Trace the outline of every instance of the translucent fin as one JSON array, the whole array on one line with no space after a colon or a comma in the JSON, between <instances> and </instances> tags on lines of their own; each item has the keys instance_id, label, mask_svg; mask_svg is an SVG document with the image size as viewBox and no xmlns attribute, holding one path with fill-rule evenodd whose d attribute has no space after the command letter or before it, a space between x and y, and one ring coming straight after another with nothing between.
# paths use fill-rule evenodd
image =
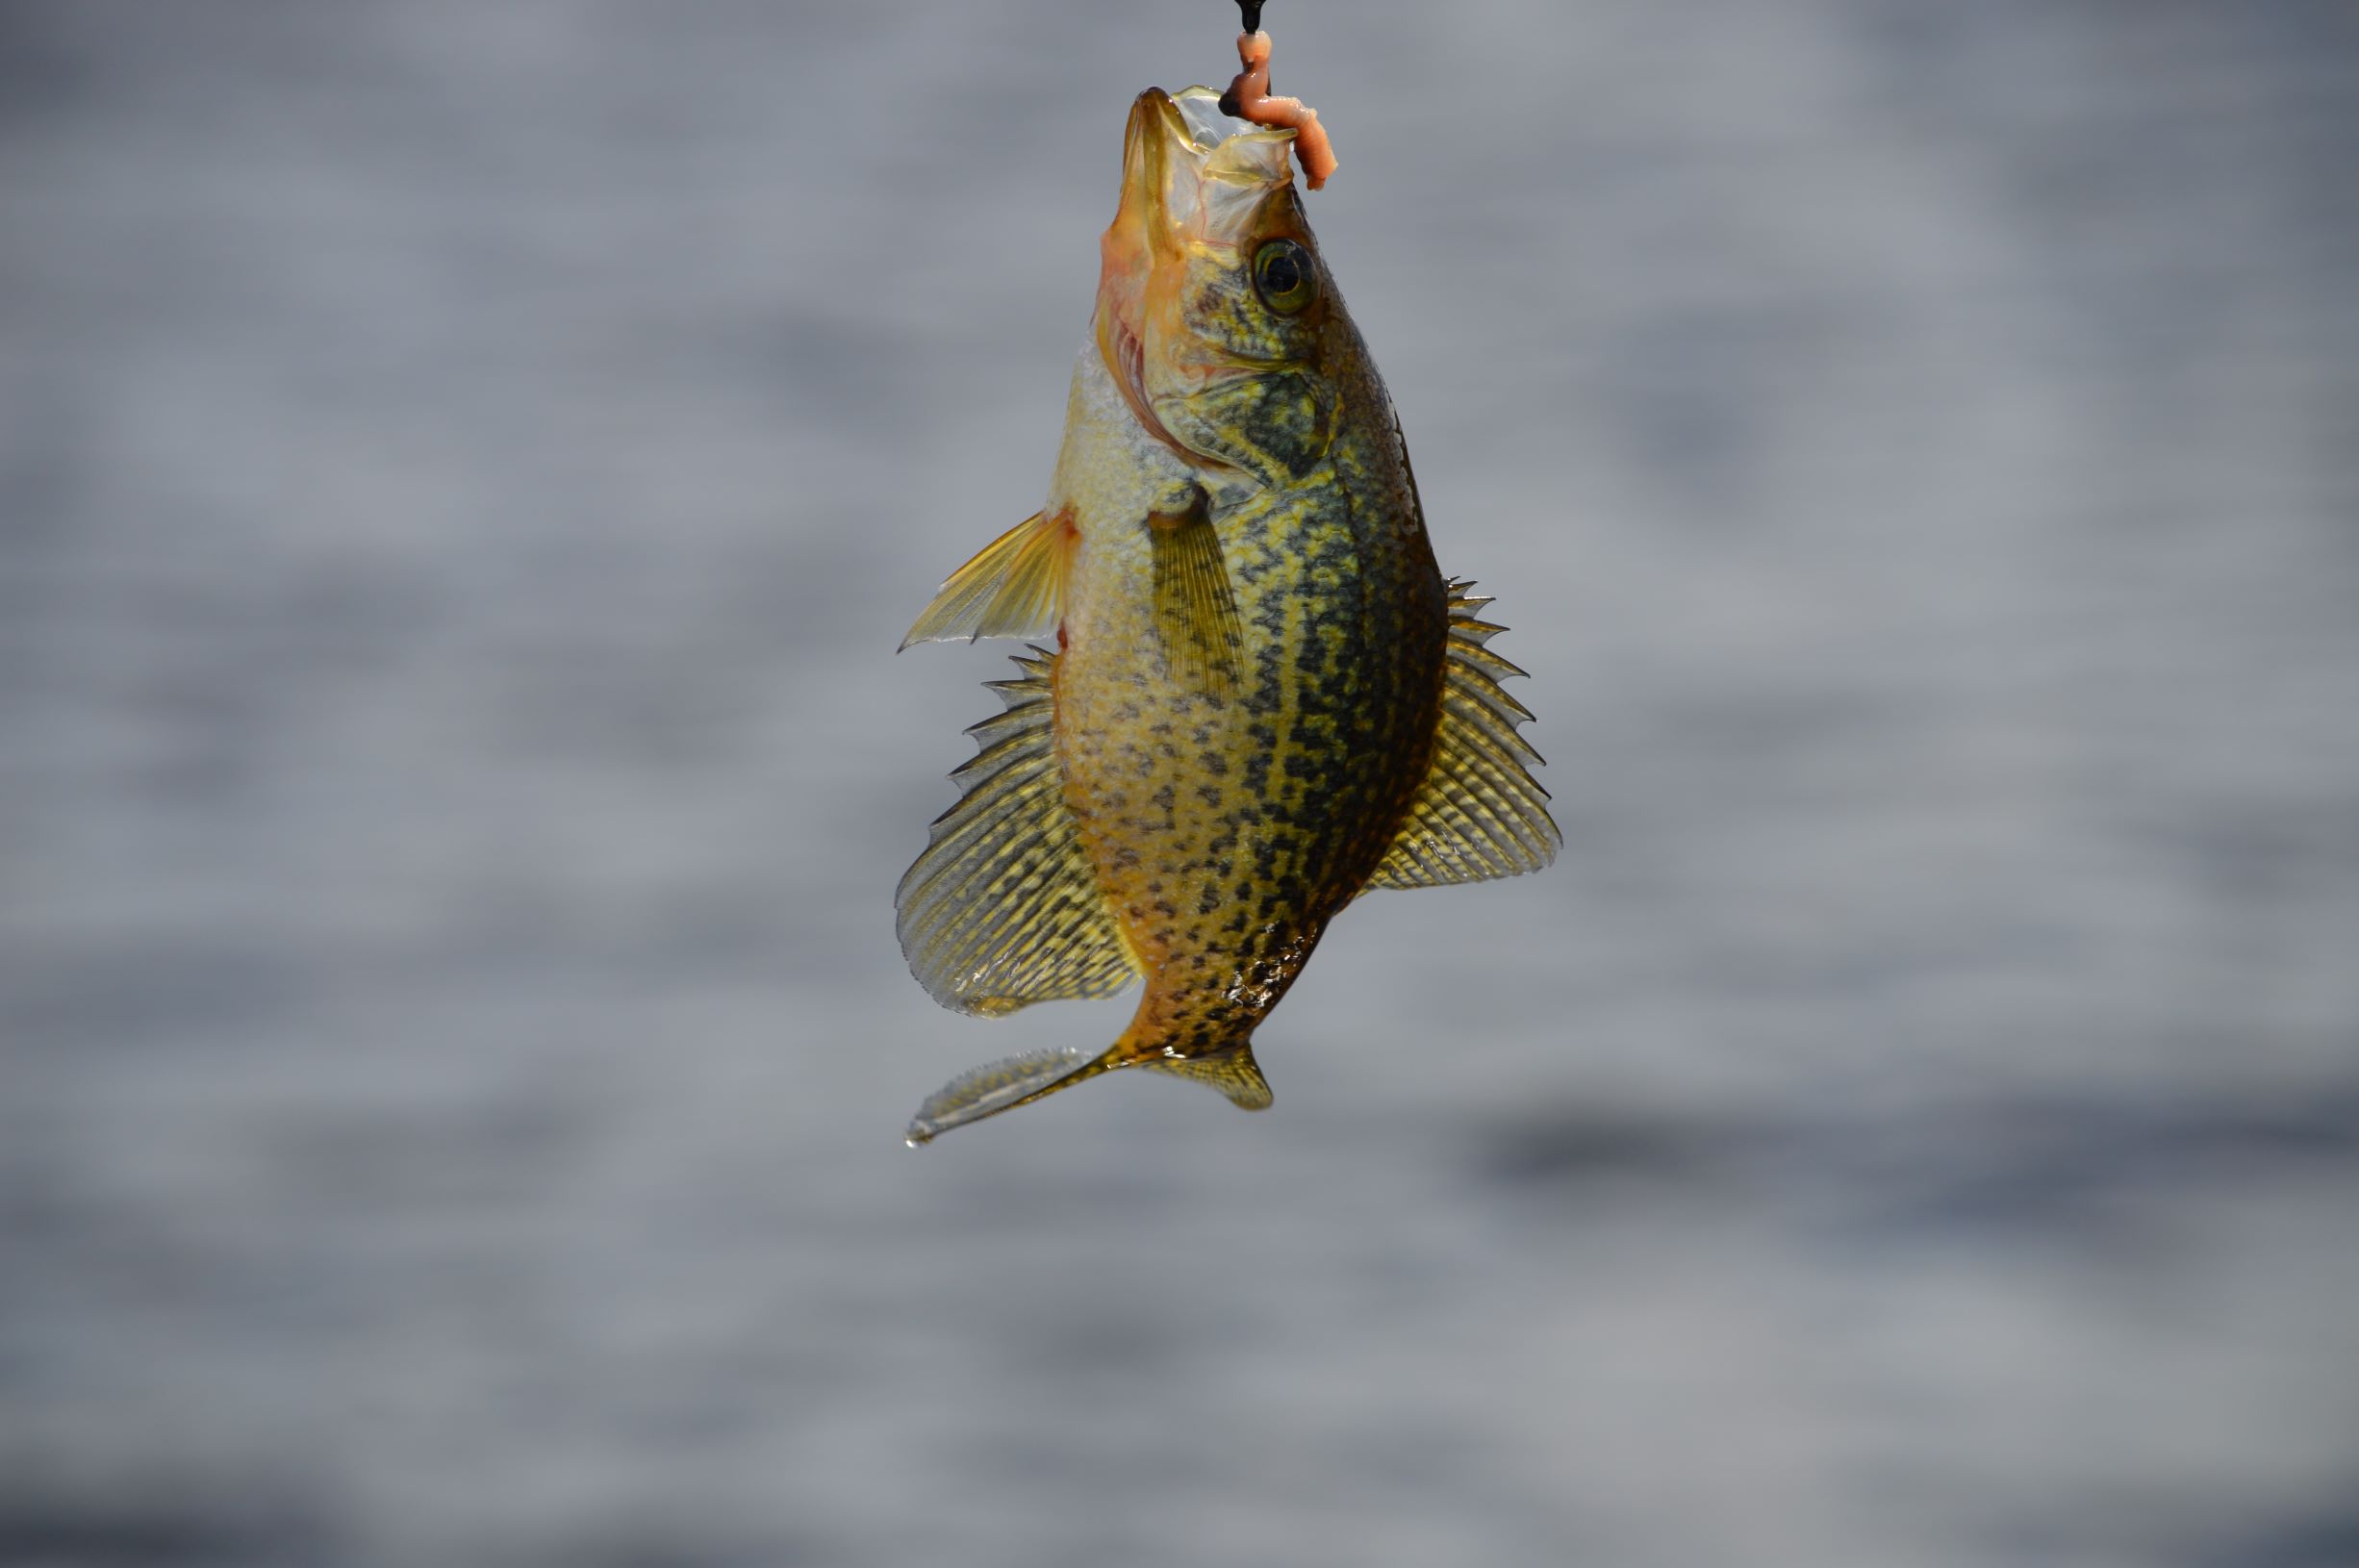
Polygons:
<instances>
[{"instance_id":1,"label":"translucent fin","mask_svg":"<svg viewBox=\"0 0 2359 1568\"><path fill-rule=\"evenodd\" d=\"M1535 872L1552 863L1562 838L1546 808L1547 793L1534 779L1527 765L1544 761L1516 732L1531 714L1499 685L1502 679L1526 673L1484 645L1504 627L1475 619L1475 612L1491 600L1467 593L1473 584L1453 580L1448 584L1450 620L1444 670L1443 707L1434 761L1393 845L1367 883L1369 888L1408 888L1477 881Z\"/></svg>"},{"instance_id":2,"label":"translucent fin","mask_svg":"<svg viewBox=\"0 0 2359 1568\"><path fill-rule=\"evenodd\" d=\"M952 574L916 621L900 645L903 649L920 642L1036 635L1054 629L1060 614L1066 566L1074 534L1067 513L1053 518L1039 513L999 537Z\"/></svg>"},{"instance_id":3,"label":"translucent fin","mask_svg":"<svg viewBox=\"0 0 2359 1568\"><path fill-rule=\"evenodd\" d=\"M1175 679L1185 686L1224 695L1235 691L1238 677L1238 652L1243 641L1242 626L1219 543L1203 493L1199 490L1194 506L1180 514L1152 513L1148 518L1153 551L1153 592L1156 632Z\"/></svg>"},{"instance_id":4,"label":"translucent fin","mask_svg":"<svg viewBox=\"0 0 2359 1568\"><path fill-rule=\"evenodd\" d=\"M989 683L1002 696L1007 710L971 728L981 749L951 775L963 797L931 825L929 845L906 873L896 894L900 941L912 972L937 1001L959 1012L1000 1015L1039 1000L1110 995L1134 979L1138 970L1107 911L1063 795L1061 769L1053 747L1051 677L1056 655L1035 648L1015 661L1026 673L1019 679Z\"/></svg>"},{"instance_id":5,"label":"translucent fin","mask_svg":"<svg viewBox=\"0 0 2359 1568\"><path fill-rule=\"evenodd\" d=\"M1255 1111L1269 1108L1274 1098L1256 1064L1249 1043L1242 1042L1223 1050L1192 1057L1150 1056L1135 1060L1137 1066L1162 1074L1185 1078L1215 1088L1239 1108Z\"/></svg>"},{"instance_id":6,"label":"translucent fin","mask_svg":"<svg viewBox=\"0 0 2359 1568\"><path fill-rule=\"evenodd\" d=\"M1031 1052L975 1069L951 1081L925 1101L907 1127L904 1138L910 1147L924 1146L943 1131L976 1122L1026 1104L1111 1069L1110 1050L1094 1055L1080 1048Z\"/></svg>"},{"instance_id":7,"label":"translucent fin","mask_svg":"<svg viewBox=\"0 0 2359 1568\"><path fill-rule=\"evenodd\" d=\"M1273 1101L1272 1092L1259 1071L1248 1042L1190 1058L1143 1052L1120 1043L1097 1053L1075 1048L1028 1052L975 1069L951 1081L925 1101L905 1130L910 1147L925 1145L942 1132L1027 1104L1078 1083L1118 1069L1135 1067L1202 1083L1220 1092L1233 1104L1245 1110L1266 1110Z\"/></svg>"}]
</instances>

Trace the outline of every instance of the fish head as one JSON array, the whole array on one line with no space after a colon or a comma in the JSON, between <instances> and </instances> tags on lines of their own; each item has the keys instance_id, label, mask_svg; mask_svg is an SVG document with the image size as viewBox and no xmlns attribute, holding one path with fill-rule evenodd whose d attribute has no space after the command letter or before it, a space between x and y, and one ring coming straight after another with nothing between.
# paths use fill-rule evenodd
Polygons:
<instances>
[{"instance_id":1,"label":"fish head","mask_svg":"<svg viewBox=\"0 0 2359 1568\"><path fill-rule=\"evenodd\" d=\"M1193 87L1176 95L1152 88L1134 101L1127 126L1120 207L1103 237L1095 338L1109 373L1143 431L1184 457L1244 470L1272 485L1299 477L1323 457L1334 430L1338 360L1357 345L1302 211L1288 152L1295 133L1259 127L1224 115L1211 89Z\"/></svg>"}]
</instances>

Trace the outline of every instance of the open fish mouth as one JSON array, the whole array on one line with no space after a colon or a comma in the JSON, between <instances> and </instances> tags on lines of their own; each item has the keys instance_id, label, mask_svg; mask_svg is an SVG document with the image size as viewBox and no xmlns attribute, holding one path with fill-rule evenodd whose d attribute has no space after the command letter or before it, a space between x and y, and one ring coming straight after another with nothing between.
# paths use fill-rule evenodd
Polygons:
<instances>
[{"instance_id":1,"label":"open fish mouth","mask_svg":"<svg viewBox=\"0 0 2359 1568\"><path fill-rule=\"evenodd\" d=\"M1264 129L1226 114L1219 108L1219 94L1203 86L1193 86L1168 97L1197 151L1208 155L1232 136L1257 133Z\"/></svg>"},{"instance_id":2,"label":"open fish mouth","mask_svg":"<svg viewBox=\"0 0 2359 1568\"><path fill-rule=\"evenodd\" d=\"M1222 113L1215 91L1197 85L1171 95L1158 89L1148 89L1134 103L1126 139L1124 213L1156 232L1155 240L1230 245L1274 187L1290 183L1294 175L1288 150L1295 138L1294 131L1260 127Z\"/></svg>"}]
</instances>

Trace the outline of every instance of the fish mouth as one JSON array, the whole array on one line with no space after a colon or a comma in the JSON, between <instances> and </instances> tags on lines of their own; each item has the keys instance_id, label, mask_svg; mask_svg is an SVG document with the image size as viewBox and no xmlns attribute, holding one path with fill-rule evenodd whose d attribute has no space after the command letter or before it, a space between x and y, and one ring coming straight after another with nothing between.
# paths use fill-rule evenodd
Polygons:
<instances>
[{"instance_id":1,"label":"fish mouth","mask_svg":"<svg viewBox=\"0 0 2359 1568\"><path fill-rule=\"evenodd\" d=\"M1138 228L1139 238L1160 253L1186 243L1234 244L1272 187L1290 184L1293 173L1288 152L1296 132L1258 126L1222 113L1214 90L1197 85L1174 94L1151 87L1134 100L1126 129L1122 201L1114 226Z\"/></svg>"},{"instance_id":2,"label":"fish mouth","mask_svg":"<svg viewBox=\"0 0 2359 1568\"><path fill-rule=\"evenodd\" d=\"M1177 452L1195 457L1157 418L1146 382L1147 342L1158 335L1153 316L1171 302L1157 299L1156 277L1197 246L1237 246L1274 188L1291 185L1291 130L1262 128L1221 113L1218 93L1199 85L1173 94L1153 87L1134 99L1126 128L1119 210L1101 240L1102 270L1096 338L1106 367L1143 430Z\"/></svg>"}]
</instances>

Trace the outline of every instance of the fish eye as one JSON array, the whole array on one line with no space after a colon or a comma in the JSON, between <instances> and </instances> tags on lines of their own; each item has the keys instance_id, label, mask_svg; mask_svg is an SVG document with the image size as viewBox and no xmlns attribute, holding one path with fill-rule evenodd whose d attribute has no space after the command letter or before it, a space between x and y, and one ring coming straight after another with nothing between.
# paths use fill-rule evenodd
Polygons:
<instances>
[{"instance_id":1,"label":"fish eye","mask_svg":"<svg viewBox=\"0 0 2359 1568\"><path fill-rule=\"evenodd\" d=\"M1253 262L1253 276L1257 292L1272 310L1283 315L1295 315L1308 306L1317 296L1316 267L1306 248L1293 240L1280 238L1264 242L1256 253Z\"/></svg>"}]
</instances>

